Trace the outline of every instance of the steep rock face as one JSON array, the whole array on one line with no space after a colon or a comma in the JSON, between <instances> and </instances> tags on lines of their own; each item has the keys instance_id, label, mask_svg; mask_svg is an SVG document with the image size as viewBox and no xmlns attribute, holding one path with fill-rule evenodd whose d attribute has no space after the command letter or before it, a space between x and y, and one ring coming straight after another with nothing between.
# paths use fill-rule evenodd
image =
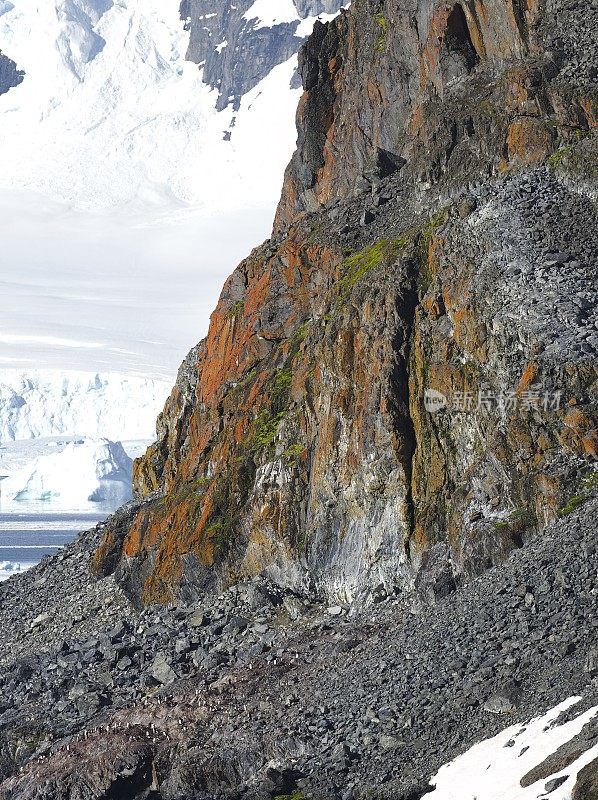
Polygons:
<instances>
[{"instance_id":1,"label":"steep rock face","mask_svg":"<svg viewBox=\"0 0 598 800\"><path fill-rule=\"evenodd\" d=\"M257 3L252 0L240 0L234 3L215 0L185 0L181 5L181 15L187 22L190 32L190 40L187 58L203 66L204 81L219 91L218 108L222 109L231 104L237 109L241 97L259 83L276 66L286 61L296 53L306 34L300 26L300 20L320 15L336 13L341 8L342 0L289 0L273 11L266 3ZM273 18L260 19L263 13L270 14Z\"/></svg>"},{"instance_id":2,"label":"steep rock face","mask_svg":"<svg viewBox=\"0 0 598 800\"><path fill-rule=\"evenodd\" d=\"M490 8L420 3L409 11L361 1L328 26L318 25L301 54L301 68L306 90L299 111L299 147L288 170L274 237L250 256L227 281L206 339L189 355L158 425L158 442L135 467L135 487L142 502L126 524L108 532L94 562L99 573L114 571L136 602L185 599L264 571L286 586L348 601L374 599L384 593L415 588L432 598L500 560L559 514L566 515L595 483L596 431L596 259L597 93L590 74L567 42L596 30L596 10L584 14L555 4L543 9L495 3Z\"/></svg>"},{"instance_id":3,"label":"steep rock face","mask_svg":"<svg viewBox=\"0 0 598 800\"><path fill-rule=\"evenodd\" d=\"M284 227L299 211L311 211L336 198L350 197L397 167L410 174L419 193L437 185L440 195L455 186L515 167L540 163L576 130L595 126L596 76L591 38L596 36L595 10L590 8L587 21L581 9L564 11L558 2L435 3L430 0L404 5L390 1L362 0L328 26L318 26L300 56L300 69L306 90L298 110L299 145L287 172L276 227ZM562 24L565 13L570 24Z\"/></svg>"},{"instance_id":4,"label":"steep rock face","mask_svg":"<svg viewBox=\"0 0 598 800\"><path fill-rule=\"evenodd\" d=\"M399 255L398 246L387 244L376 255L382 271L379 284L367 295L359 322L348 299L353 287L343 281L343 251L301 224L276 246L268 245L255 251L227 282L208 336L197 352L196 372L184 369L159 424L159 442L136 467L136 487L142 497L165 491L165 496L142 506L123 541L107 539L98 561L113 563L112 550L116 545L126 555L120 570L132 593L137 595L141 581L143 600L168 599L174 583L207 589L269 568L274 578L303 591L314 587L350 599L364 587L397 581L405 562L403 542L408 533L409 462L413 445L406 395L407 340L416 300L410 261L403 266L404 284L396 282L396 269L389 269ZM175 535L163 537L166 527Z\"/></svg>"}]
</instances>

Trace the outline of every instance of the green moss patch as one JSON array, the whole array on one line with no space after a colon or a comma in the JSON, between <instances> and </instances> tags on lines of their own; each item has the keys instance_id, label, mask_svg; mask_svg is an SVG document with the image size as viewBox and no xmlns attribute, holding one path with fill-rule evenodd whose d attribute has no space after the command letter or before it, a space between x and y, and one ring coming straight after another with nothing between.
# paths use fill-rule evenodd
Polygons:
<instances>
[{"instance_id":1,"label":"green moss patch","mask_svg":"<svg viewBox=\"0 0 598 800\"><path fill-rule=\"evenodd\" d=\"M291 794L281 795L276 796L273 800L307 800L303 792L299 791L296 791Z\"/></svg>"},{"instance_id":2,"label":"green moss patch","mask_svg":"<svg viewBox=\"0 0 598 800\"><path fill-rule=\"evenodd\" d=\"M295 354L298 350L300 346L307 338L309 334L311 324L311 320L308 320L301 324L293 333L290 338L291 348L292 353Z\"/></svg>"},{"instance_id":3,"label":"green moss patch","mask_svg":"<svg viewBox=\"0 0 598 800\"><path fill-rule=\"evenodd\" d=\"M598 488L598 472L590 472L582 476L579 482L580 493L570 498L564 506L557 511L559 517L566 517L583 504L593 490Z\"/></svg>"},{"instance_id":4,"label":"green moss patch","mask_svg":"<svg viewBox=\"0 0 598 800\"><path fill-rule=\"evenodd\" d=\"M292 370L288 367L276 371L273 383L271 408L273 414L277 415L278 413L286 411L289 403L292 380Z\"/></svg>"},{"instance_id":5,"label":"green moss patch","mask_svg":"<svg viewBox=\"0 0 598 800\"><path fill-rule=\"evenodd\" d=\"M245 305L244 301L236 301L233 305L229 310L227 314L227 319L233 319L238 317L242 315L244 311Z\"/></svg>"},{"instance_id":6,"label":"green moss patch","mask_svg":"<svg viewBox=\"0 0 598 800\"><path fill-rule=\"evenodd\" d=\"M395 260L407 242L405 237L390 240L384 239L346 258L343 264L344 273L339 282L339 291L342 298L346 299L358 282L370 272L383 264L388 264Z\"/></svg>"},{"instance_id":7,"label":"green moss patch","mask_svg":"<svg viewBox=\"0 0 598 800\"><path fill-rule=\"evenodd\" d=\"M280 412L274 415L264 409L256 418L252 433L246 444L249 451L254 452L268 448L274 443L280 425L284 417L284 413Z\"/></svg>"},{"instance_id":8,"label":"green moss patch","mask_svg":"<svg viewBox=\"0 0 598 800\"><path fill-rule=\"evenodd\" d=\"M286 448L283 454L284 457L290 460L294 460L301 456L305 449L304 445L299 443L295 443Z\"/></svg>"},{"instance_id":9,"label":"green moss patch","mask_svg":"<svg viewBox=\"0 0 598 800\"><path fill-rule=\"evenodd\" d=\"M562 507L557 512L560 517L564 517L570 514L583 503L586 499L584 495L577 495L571 498L570 498L568 502Z\"/></svg>"},{"instance_id":10,"label":"green moss patch","mask_svg":"<svg viewBox=\"0 0 598 800\"><path fill-rule=\"evenodd\" d=\"M447 209L442 209L436 213L422 226L418 239L418 246L422 255L427 256L428 248L433 237L446 221L447 219Z\"/></svg>"},{"instance_id":11,"label":"green moss patch","mask_svg":"<svg viewBox=\"0 0 598 800\"><path fill-rule=\"evenodd\" d=\"M292 371L289 366L282 369L277 370L270 385L271 397L269 407L261 410L255 420L249 435L243 444L244 450L252 455L270 447L274 442L280 426L287 413L290 400L290 392L292 381Z\"/></svg>"},{"instance_id":12,"label":"green moss patch","mask_svg":"<svg viewBox=\"0 0 598 800\"><path fill-rule=\"evenodd\" d=\"M583 179L592 179L598 177L598 136L593 132L580 129L575 132L577 140L564 145L547 158L546 165L551 172L561 172L570 173Z\"/></svg>"},{"instance_id":13,"label":"green moss patch","mask_svg":"<svg viewBox=\"0 0 598 800\"><path fill-rule=\"evenodd\" d=\"M386 51L387 37L389 26L388 21L383 13L380 12L374 15L374 19L380 30L378 38L375 47L375 51L378 53L382 53Z\"/></svg>"},{"instance_id":14,"label":"green moss patch","mask_svg":"<svg viewBox=\"0 0 598 800\"><path fill-rule=\"evenodd\" d=\"M214 546L216 556L220 558L224 557L238 527L243 507L247 501L255 480L255 466L251 459L245 459L239 462L231 462L230 468L215 479L215 484L212 496L213 510L205 530Z\"/></svg>"},{"instance_id":15,"label":"green moss patch","mask_svg":"<svg viewBox=\"0 0 598 800\"><path fill-rule=\"evenodd\" d=\"M494 522L494 528L498 531L503 531L510 530L516 533L521 533L535 526L537 521L534 515L529 509L523 508L518 508L511 512L508 518Z\"/></svg>"},{"instance_id":16,"label":"green moss patch","mask_svg":"<svg viewBox=\"0 0 598 800\"><path fill-rule=\"evenodd\" d=\"M573 153L573 148L570 144L561 148L551 155L547 160L547 165L549 169L554 171L562 164L565 159Z\"/></svg>"}]
</instances>

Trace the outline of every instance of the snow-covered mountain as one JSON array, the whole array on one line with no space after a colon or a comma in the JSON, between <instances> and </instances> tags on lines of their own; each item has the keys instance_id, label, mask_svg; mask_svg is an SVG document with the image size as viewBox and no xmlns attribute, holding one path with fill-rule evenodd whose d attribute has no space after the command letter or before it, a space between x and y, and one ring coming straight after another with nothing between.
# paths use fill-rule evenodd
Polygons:
<instances>
[{"instance_id":1,"label":"snow-covered mountain","mask_svg":"<svg viewBox=\"0 0 598 800\"><path fill-rule=\"evenodd\" d=\"M222 110L232 105L233 111L241 111L243 97L264 79L276 65L289 62L294 63L294 56L300 44L311 31L316 17L324 21L335 16L341 6L340 0L238 0L234 3L223 3L218 0L183 0L180 10L190 31L190 39L187 57L202 67L204 81L218 91L217 109ZM295 89L299 87L299 80L294 78L291 85ZM228 133L232 140L234 132L232 126Z\"/></svg>"},{"instance_id":2,"label":"snow-covered mountain","mask_svg":"<svg viewBox=\"0 0 598 800\"><path fill-rule=\"evenodd\" d=\"M0 334L0 366L128 372L172 379L185 353L203 334L224 278L247 251L268 235L285 167L295 144L295 109L299 95L295 53L321 11L327 17L341 6L340 0L225 0L38 0L0 0L0 143L5 155L0 164L0 212L3 222L3 246L0 258L0 291L4 308Z\"/></svg>"},{"instance_id":3,"label":"snow-covered mountain","mask_svg":"<svg viewBox=\"0 0 598 800\"><path fill-rule=\"evenodd\" d=\"M317 13L336 11L340 0L242 0L236 3L204 0L162 0L16 0L0 3L0 49L15 66L7 69L6 87L20 80L0 97L1 141L9 155L0 166L0 187L32 189L81 208L100 208L141 201L164 202L171 198L213 209L228 210L266 205L272 207L278 197L283 171L295 142L294 114L299 88L294 78L297 48L312 28Z\"/></svg>"}]
</instances>

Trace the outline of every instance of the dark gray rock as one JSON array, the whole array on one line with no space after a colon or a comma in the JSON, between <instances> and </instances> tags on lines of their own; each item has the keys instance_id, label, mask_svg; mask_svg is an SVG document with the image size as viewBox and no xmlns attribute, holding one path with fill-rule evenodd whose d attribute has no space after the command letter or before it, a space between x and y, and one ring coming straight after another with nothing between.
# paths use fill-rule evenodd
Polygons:
<instances>
[{"instance_id":1,"label":"dark gray rock","mask_svg":"<svg viewBox=\"0 0 598 800\"><path fill-rule=\"evenodd\" d=\"M190 42L187 55L188 59L202 65L205 82L220 92L217 106L220 111L230 105L238 111L241 97L253 88L278 65L286 61L297 52L305 38L296 35L300 20L269 26L259 26L256 19L244 18L254 4L254 0L221 1L217 0L186 0L180 10L190 32ZM334 13L340 9L344 0L295 0L294 4L301 19L323 13Z\"/></svg>"},{"instance_id":2,"label":"dark gray rock","mask_svg":"<svg viewBox=\"0 0 598 800\"><path fill-rule=\"evenodd\" d=\"M21 84L25 78L25 72L17 68L16 63L0 51L0 95L7 93L11 89Z\"/></svg>"},{"instance_id":3,"label":"dark gray rock","mask_svg":"<svg viewBox=\"0 0 598 800\"><path fill-rule=\"evenodd\" d=\"M549 794L557 789L564 783L565 783L569 776L565 775L547 781L544 788L546 793Z\"/></svg>"}]
</instances>

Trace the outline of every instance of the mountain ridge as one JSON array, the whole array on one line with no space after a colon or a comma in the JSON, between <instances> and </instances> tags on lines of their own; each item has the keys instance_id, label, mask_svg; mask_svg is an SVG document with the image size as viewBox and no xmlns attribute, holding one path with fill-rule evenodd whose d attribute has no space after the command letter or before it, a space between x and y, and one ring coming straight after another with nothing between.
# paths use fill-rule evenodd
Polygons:
<instances>
[{"instance_id":1,"label":"mountain ridge","mask_svg":"<svg viewBox=\"0 0 598 800\"><path fill-rule=\"evenodd\" d=\"M0 171L0 188L24 188L84 210L103 210L128 204L178 210L177 205L204 206L208 211L270 207L278 200L280 174L295 144L291 114L298 97L298 85L293 84L295 54L312 27L320 8L339 9L341 0L323 0L294 7L296 22L278 24L276 7L266 23L243 19L243 10L251 10L252 2L216 4L209 0L195 0L185 9L175 0L166 3L101 0L53 0L32 16L21 2L1 5L0 112L3 120L5 145L12 153ZM266 150L258 131L271 125L280 111L279 134ZM225 36L236 43L232 61L220 46ZM263 162L260 172L254 171L249 152ZM229 92L234 92L234 106L228 102Z\"/></svg>"},{"instance_id":2,"label":"mountain ridge","mask_svg":"<svg viewBox=\"0 0 598 800\"><path fill-rule=\"evenodd\" d=\"M296 53L305 36L304 31L311 26L309 18L316 19L323 13L331 18L339 11L343 0L286 0L282 8L267 1L242 0L234 5L202 0L187 0L181 6L181 15L190 30L190 38L187 59L202 66L204 82L217 90L219 95L216 107L219 111L232 104L233 111L239 111L241 97L256 86L274 66L284 63ZM265 20L260 19L260 12L270 16Z\"/></svg>"}]
</instances>

